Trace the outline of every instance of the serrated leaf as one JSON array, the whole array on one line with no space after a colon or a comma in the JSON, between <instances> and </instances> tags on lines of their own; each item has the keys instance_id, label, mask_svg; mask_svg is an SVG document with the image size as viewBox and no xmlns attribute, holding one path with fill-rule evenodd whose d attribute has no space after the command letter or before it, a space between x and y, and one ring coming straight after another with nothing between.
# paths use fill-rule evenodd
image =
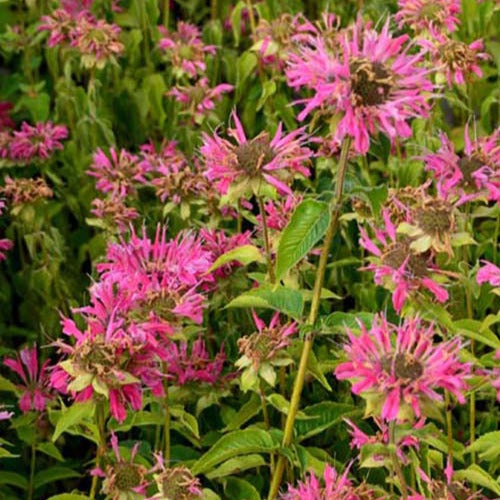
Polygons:
<instances>
[{"instance_id":1,"label":"serrated leaf","mask_svg":"<svg viewBox=\"0 0 500 500\"><path fill-rule=\"evenodd\" d=\"M210 471L217 465L236 456L262 452L268 453L275 450L280 446L273 439L268 432L260 429L246 429L231 432L223 436L193 465L192 470L194 475L202 474Z\"/></svg>"},{"instance_id":2,"label":"serrated leaf","mask_svg":"<svg viewBox=\"0 0 500 500\"><path fill-rule=\"evenodd\" d=\"M500 487L497 481L479 466L476 464L471 464L467 469L455 471L453 476L454 480L463 481L481 486L486 488L494 492L498 495L500 495Z\"/></svg>"},{"instance_id":3,"label":"serrated leaf","mask_svg":"<svg viewBox=\"0 0 500 500\"><path fill-rule=\"evenodd\" d=\"M466 453L479 452L480 459L490 461L497 460L500 455L500 431L495 431L493 432L489 432L477 438L475 442L467 447L466 449Z\"/></svg>"},{"instance_id":4,"label":"serrated leaf","mask_svg":"<svg viewBox=\"0 0 500 500\"><path fill-rule=\"evenodd\" d=\"M208 271L208 272L212 272L222 266L230 262L237 261L244 265L247 265L253 262L259 262L264 263L265 259L258 248L252 245L245 245L238 247L231 250L218 257Z\"/></svg>"},{"instance_id":5,"label":"serrated leaf","mask_svg":"<svg viewBox=\"0 0 500 500\"><path fill-rule=\"evenodd\" d=\"M255 468L266 465L266 460L261 455L255 454L251 454L240 457L236 457L228 460L211 472L206 474L207 479L211 479L218 478L234 474L237 474L245 470Z\"/></svg>"},{"instance_id":6,"label":"serrated leaf","mask_svg":"<svg viewBox=\"0 0 500 500\"><path fill-rule=\"evenodd\" d=\"M296 207L296 208L289 223L282 233L279 244L277 253L276 270L277 279L280 280L288 270L296 264L312 249L325 233L330 220L330 213L329 204L313 200L306 200Z\"/></svg>"},{"instance_id":7,"label":"serrated leaf","mask_svg":"<svg viewBox=\"0 0 500 500\"><path fill-rule=\"evenodd\" d=\"M81 403L75 403L66 411L60 415L59 420L58 420L51 440L54 442L59 438L59 436L70 428L80 423L91 415L94 407L92 400Z\"/></svg>"}]
</instances>

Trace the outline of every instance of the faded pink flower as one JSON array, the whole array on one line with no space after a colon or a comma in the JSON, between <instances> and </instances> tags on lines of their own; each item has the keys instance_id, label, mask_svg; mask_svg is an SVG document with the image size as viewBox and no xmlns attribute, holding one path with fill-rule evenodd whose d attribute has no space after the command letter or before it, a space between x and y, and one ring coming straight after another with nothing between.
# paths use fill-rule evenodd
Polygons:
<instances>
[{"instance_id":1,"label":"faded pink flower","mask_svg":"<svg viewBox=\"0 0 500 500\"><path fill-rule=\"evenodd\" d=\"M75 28L78 20L81 16L87 16L91 15L87 12L82 14L71 11L65 8L59 8L50 13L50 15L42 16L41 20L42 24L39 25L38 30L41 31L47 31L49 34L49 38L47 43L48 47L53 47L64 44L69 44L71 38L71 34Z\"/></svg>"},{"instance_id":2,"label":"faded pink flower","mask_svg":"<svg viewBox=\"0 0 500 500\"><path fill-rule=\"evenodd\" d=\"M459 337L436 344L433 339L436 332L433 324L425 326L419 318L407 318L399 326L388 323L384 315L380 314L375 319L369 331L360 321L361 334L357 335L351 330L347 330L349 341L344 348L348 361L338 365L334 373L339 380L349 379L352 384L352 392L369 400L368 412L387 421L396 420L402 421L425 417L427 405L434 405L436 401L441 402L444 398L436 391L440 389L445 390L454 395L461 404L465 403L464 393L467 389L466 379L470 372L470 364L459 361L459 353L463 346Z\"/></svg>"},{"instance_id":3,"label":"faded pink flower","mask_svg":"<svg viewBox=\"0 0 500 500\"><path fill-rule=\"evenodd\" d=\"M191 382L198 383L202 382L213 385L219 381L226 357L222 346L221 349L214 358L210 357L203 339L199 336L192 344L189 350L186 342L177 343L173 341L169 342L166 347L167 352L166 359L168 376L172 379L172 384L181 386Z\"/></svg>"},{"instance_id":4,"label":"faded pink flower","mask_svg":"<svg viewBox=\"0 0 500 500\"><path fill-rule=\"evenodd\" d=\"M182 106L182 114L189 116L198 124L202 123L204 119L215 107L214 101L218 101L222 98L222 94L233 91L234 87L229 84L220 84L212 88L209 85L207 77L202 77L193 84L189 86L182 86L178 85L173 88L166 94L175 98Z\"/></svg>"},{"instance_id":5,"label":"faded pink flower","mask_svg":"<svg viewBox=\"0 0 500 500\"><path fill-rule=\"evenodd\" d=\"M135 208L126 206L123 200L120 196L112 194L112 195L104 199L94 199L92 202L92 206L91 213L99 219L101 219L108 223L112 227L117 227L120 232L125 232L130 226L131 221L139 218L139 213Z\"/></svg>"},{"instance_id":6,"label":"faded pink flower","mask_svg":"<svg viewBox=\"0 0 500 500\"><path fill-rule=\"evenodd\" d=\"M129 460L125 460L122 456L119 448L118 439L115 433L113 433L110 442L114 455L113 459L106 465L104 469L97 467L92 470L90 474L104 478L101 492L106 494L108 499L119 500L126 498L135 499L142 498L146 498L147 489L150 483L147 477L149 471L144 465L134 462L138 451L139 441L131 449Z\"/></svg>"},{"instance_id":7,"label":"faded pink flower","mask_svg":"<svg viewBox=\"0 0 500 500\"><path fill-rule=\"evenodd\" d=\"M487 60L491 57L484 51L484 45L482 40L477 40L469 44L464 42L452 39L444 34L432 29L430 31L431 39L421 39L417 42L430 53L433 66L437 71L444 71L448 85L451 87L454 82L459 85L471 80L473 74L479 77L483 75L480 65L481 61Z\"/></svg>"},{"instance_id":8,"label":"faded pink flower","mask_svg":"<svg viewBox=\"0 0 500 500\"><path fill-rule=\"evenodd\" d=\"M500 268L494 264L485 260L480 261L484 264L479 270L477 274L477 280L478 284L482 284L487 282L496 287L500 287Z\"/></svg>"},{"instance_id":9,"label":"faded pink flower","mask_svg":"<svg viewBox=\"0 0 500 500\"><path fill-rule=\"evenodd\" d=\"M115 197L124 199L127 195L135 193L137 186L148 183L145 176L147 172L147 167L144 163L139 161L139 157L130 153L122 148L118 153L114 148L110 148L109 158L100 147L93 155L93 161L87 174L97 179L96 188L104 193L110 193Z\"/></svg>"},{"instance_id":10,"label":"faded pink flower","mask_svg":"<svg viewBox=\"0 0 500 500\"><path fill-rule=\"evenodd\" d=\"M287 492L280 496L280 500L360 500L363 498L377 498L368 488L363 485L355 487L348 478L348 475L351 464L348 465L342 475L339 475L333 467L327 464L324 470L323 477L324 487L318 478L311 472L304 481L299 482L296 488L289 484Z\"/></svg>"},{"instance_id":11,"label":"faded pink flower","mask_svg":"<svg viewBox=\"0 0 500 500\"><path fill-rule=\"evenodd\" d=\"M13 137L10 131L4 130L0 130L0 159L8 159L10 155L10 146Z\"/></svg>"},{"instance_id":12,"label":"faded pink flower","mask_svg":"<svg viewBox=\"0 0 500 500\"><path fill-rule=\"evenodd\" d=\"M483 137L475 140L471 140L468 125L466 125L464 134L465 146L463 154L456 153L454 145L444 133L440 133L441 146L437 152L427 154L423 157L427 170L432 172L436 180L438 192L445 199L453 198L458 199L458 205L481 196L481 189L488 190L487 185L490 180L488 173L500 170L500 131L496 131L490 136ZM497 200L500 201L500 195Z\"/></svg>"},{"instance_id":13,"label":"faded pink flower","mask_svg":"<svg viewBox=\"0 0 500 500\"><path fill-rule=\"evenodd\" d=\"M429 30L433 28L436 30L447 30L451 32L455 31L460 23L461 4L460 0L398 0L398 5L399 9L395 16L395 20L400 28L406 25L419 32Z\"/></svg>"},{"instance_id":14,"label":"faded pink flower","mask_svg":"<svg viewBox=\"0 0 500 500\"><path fill-rule=\"evenodd\" d=\"M237 114L233 111L232 116L235 125L235 129L229 129L228 134L235 142L222 138L218 135L210 136L204 132L201 152L204 158L206 169L206 177L211 181L215 181L215 186L221 194L226 194L231 189L235 192L251 190L258 195L262 185L267 183L276 188L280 194L292 194L289 185L292 182L295 172L308 177L309 171L306 166L313 153L307 148L303 147L306 137L303 127L284 136L281 122L272 140L267 132L263 132L254 138L249 140L246 136Z\"/></svg>"},{"instance_id":15,"label":"faded pink flower","mask_svg":"<svg viewBox=\"0 0 500 500\"><path fill-rule=\"evenodd\" d=\"M46 160L53 154L55 150L62 150L63 146L60 141L67 138L68 134L67 128L63 125L53 125L50 121L45 123L39 122L34 127L23 121L20 131L14 131L12 139L9 146L9 157L15 161L26 162L36 160Z\"/></svg>"},{"instance_id":16,"label":"faded pink flower","mask_svg":"<svg viewBox=\"0 0 500 500\"><path fill-rule=\"evenodd\" d=\"M359 18L355 24L338 35L338 49L332 51L325 40L318 37L303 44L296 53L290 53L290 61L286 73L289 85L294 88L306 87L313 91L313 96L302 99L296 103L305 103L305 108L298 114L301 121L314 110L323 115L341 115L333 140L341 141L346 135L354 138L354 150L363 155L369 150L370 137L381 130L392 140L410 137L412 132L406 121L414 117L426 117L430 108L427 100L434 87L427 77L429 71L421 66L424 53L408 54L407 34L394 38L389 32L389 19L379 34Z\"/></svg>"},{"instance_id":17,"label":"faded pink flower","mask_svg":"<svg viewBox=\"0 0 500 500\"><path fill-rule=\"evenodd\" d=\"M174 70L174 75L179 78L186 74L190 77L195 77L199 74L203 74L206 68L205 57L208 54L215 54L216 50L215 46L211 45L205 45L202 40L200 30L195 25L179 21L177 25L177 31L171 32L160 26L163 36L159 43L159 47L164 51L169 58Z\"/></svg>"},{"instance_id":18,"label":"faded pink flower","mask_svg":"<svg viewBox=\"0 0 500 500\"><path fill-rule=\"evenodd\" d=\"M53 197L53 191L47 184L43 178L19 178L13 179L8 176L4 177L4 186L0 187L0 195L4 196L12 206L14 206L37 202L37 201Z\"/></svg>"},{"instance_id":19,"label":"faded pink flower","mask_svg":"<svg viewBox=\"0 0 500 500\"><path fill-rule=\"evenodd\" d=\"M50 363L50 360L45 361L40 367L36 345L31 348L22 349L15 358L8 358L4 359L3 364L15 372L21 379L23 384L18 385L18 389L22 392L19 401L19 406L22 412L25 413L31 410L40 411L44 411L48 400L52 399L53 395L49 385L48 367Z\"/></svg>"}]
</instances>

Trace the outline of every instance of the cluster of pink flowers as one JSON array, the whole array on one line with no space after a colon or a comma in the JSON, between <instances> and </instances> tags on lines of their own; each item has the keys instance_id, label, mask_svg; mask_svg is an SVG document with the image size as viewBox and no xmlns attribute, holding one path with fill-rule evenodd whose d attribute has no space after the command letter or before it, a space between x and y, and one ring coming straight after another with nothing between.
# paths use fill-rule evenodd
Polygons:
<instances>
[{"instance_id":1,"label":"cluster of pink flowers","mask_svg":"<svg viewBox=\"0 0 500 500\"><path fill-rule=\"evenodd\" d=\"M19 130L9 131L0 131L0 158L5 158L15 163L24 164L33 161L44 161L51 157L56 150L62 150L63 148L61 141L67 138L68 134L67 128L63 125L54 125L50 122L42 123L41 121L33 126L23 121Z\"/></svg>"},{"instance_id":2,"label":"cluster of pink flowers","mask_svg":"<svg viewBox=\"0 0 500 500\"><path fill-rule=\"evenodd\" d=\"M461 4L460 0L398 0L398 5L399 9L395 16L395 19L400 29L406 25L418 32L427 31L434 29L447 30L450 32L454 32L460 23Z\"/></svg>"},{"instance_id":3,"label":"cluster of pink flowers","mask_svg":"<svg viewBox=\"0 0 500 500\"><path fill-rule=\"evenodd\" d=\"M166 28L160 27L163 36L159 43L159 47L168 57L168 59L173 68L174 75L178 78L186 75L193 78L203 74L206 69L205 55L209 54L214 55L216 52L216 47L212 45L205 45L202 40L200 30L194 25L181 21L177 23L177 30L173 32L169 32Z\"/></svg>"},{"instance_id":4,"label":"cluster of pink flowers","mask_svg":"<svg viewBox=\"0 0 500 500\"><path fill-rule=\"evenodd\" d=\"M386 421L398 420L403 421L425 418L427 407L443 400L437 389L443 389L454 395L461 404L465 403L464 393L468 387L465 381L470 371L470 364L459 361L459 353L463 346L459 337L435 344L434 337L437 332L433 324L426 325L418 318L405 319L401 325L395 325L388 323L384 315L378 315L369 330L360 322L361 335L347 329L349 343L344 347L348 360L336 367L335 374L339 380L348 379L352 381L352 392L370 400L370 412Z\"/></svg>"},{"instance_id":5,"label":"cluster of pink flowers","mask_svg":"<svg viewBox=\"0 0 500 500\"><path fill-rule=\"evenodd\" d=\"M26 348L21 350L15 358L5 358L2 364L14 371L20 378L23 383L17 386L20 392L19 406L22 412L26 413L31 410L40 411L44 411L49 400L53 398L53 392L50 387L49 382L50 382L48 372L50 361L46 361L40 366L36 345L31 348Z\"/></svg>"},{"instance_id":6,"label":"cluster of pink flowers","mask_svg":"<svg viewBox=\"0 0 500 500\"><path fill-rule=\"evenodd\" d=\"M259 196L262 195L262 184L268 184L275 188L280 194L291 194L290 185L294 178L295 174L309 176L307 165L312 155L312 151L302 145L307 138L302 127L285 135L281 123L272 139L266 131L249 140L237 115L234 111L232 117L235 127L228 130L228 134L234 141L230 141L217 135L211 136L204 132L201 152L204 158L207 180L214 181L217 189L223 196L231 189L238 199L249 191Z\"/></svg>"},{"instance_id":7,"label":"cluster of pink flowers","mask_svg":"<svg viewBox=\"0 0 500 500\"><path fill-rule=\"evenodd\" d=\"M42 24L38 27L40 31L48 31L50 34L48 42L48 47L54 47L60 45L74 49L80 54L82 65L88 68L96 67L100 69L108 62L112 61L124 51L124 45L119 41L120 29L117 25L107 23L104 19L97 19L85 8L80 9L76 8L67 9L63 7L54 11L50 15L41 17Z\"/></svg>"},{"instance_id":8,"label":"cluster of pink flowers","mask_svg":"<svg viewBox=\"0 0 500 500\"><path fill-rule=\"evenodd\" d=\"M333 140L340 141L345 137L353 137L355 151L363 155L369 150L370 138L380 130L393 141L397 138L408 138L412 133L407 121L412 117L427 117L429 109L428 99L433 91L433 86L427 76L429 71L422 66L424 53L408 54L408 35L402 35L394 38L389 31L389 19L379 33L359 19L353 26L338 33L336 41L339 48L333 51L327 40L320 36L308 36L299 46L296 52L292 52L286 73L289 85L294 88L304 87L312 90L312 96L296 101L305 104L305 108L298 114L301 121L314 110L329 117L341 114Z\"/></svg>"}]
</instances>

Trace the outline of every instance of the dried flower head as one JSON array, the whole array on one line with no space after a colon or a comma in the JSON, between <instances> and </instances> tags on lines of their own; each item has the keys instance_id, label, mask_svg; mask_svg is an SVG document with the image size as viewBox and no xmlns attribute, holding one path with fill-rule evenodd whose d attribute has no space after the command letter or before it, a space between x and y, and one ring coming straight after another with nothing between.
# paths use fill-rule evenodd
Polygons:
<instances>
[{"instance_id":1,"label":"dried flower head","mask_svg":"<svg viewBox=\"0 0 500 500\"><path fill-rule=\"evenodd\" d=\"M94 199L92 202L92 206L91 213L111 228L117 228L119 232L125 232L130 226L131 221L139 217L139 213L135 208L126 206L122 198L114 194L103 199Z\"/></svg>"},{"instance_id":2,"label":"dried flower head","mask_svg":"<svg viewBox=\"0 0 500 500\"><path fill-rule=\"evenodd\" d=\"M51 198L54 195L52 189L48 186L43 178L36 178L32 179L22 178L13 179L8 176L4 177L4 186L0 187L0 194L6 198L12 206L22 205L36 202L43 199Z\"/></svg>"},{"instance_id":3,"label":"dried flower head","mask_svg":"<svg viewBox=\"0 0 500 500\"><path fill-rule=\"evenodd\" d=\"M470 365L459 361L459 353L463 343L457 338L439 343L434 343L435 328L433 324L426 325L418 318L405 319L399 326L388 323L384 315L380 314L375 319L369 330L360 322L361 335L357 335L351 330L347 331L349 342L344 348L348 361L339 364L334 373L339 380L348 379L352 381L352 391L366 399L368 404L366 410L367 414L377 416L387 421L396 420L402 421L425 417L435 403L444 400L437 390L442 389L454 395L461 404L465 403L464 391L468 388L466 381L470 371Z\"/></svg>"}]
</instances>

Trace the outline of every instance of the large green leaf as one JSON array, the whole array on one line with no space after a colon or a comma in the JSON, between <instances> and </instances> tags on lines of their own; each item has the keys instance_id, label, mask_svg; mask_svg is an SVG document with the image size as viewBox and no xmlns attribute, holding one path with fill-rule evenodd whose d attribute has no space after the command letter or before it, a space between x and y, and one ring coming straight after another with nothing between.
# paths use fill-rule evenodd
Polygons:
<instances>
[{"instance_id":1,"label":"large green leaf","mask_svg":"<svg viewBox=\"0 0 500 500\"><path fill-rule=\"evenodd\" d=\"M211 472L206 474L207 478L212 479L227 476L233 474L237 474L245 470L255 468L266 465L266 461L260 454L252 454L230 459L226 461Z\"/></svg>"},{"instance_id":2,"label":"large green leaf","mask_svg":"<svg viewBox=\"0 0 500 500\"><path fill-rule=\"evenodd\" d=\"M80 423L92 414L94 405L91 401L81 403L74 403L71 407L61 414L57 422L54 433L52 437L52 441L55 442L61 434L65 432L72 427Z\"/></svg>"},{"instance_id":3,"label":"large green leaf","mask_svg":"<svg viewBox=\"0 0 500 500\"><path fill-rule=\"evenodd\" d=\"M305 200L296 208L292 217L289 223L283 232L279 244L277 254L276 274L278 280L282 278L286 272L304 257L312 249L325 233L330 220L330 215L329 204L313 200Z\"/></svg>"},{"instance_id":4,"label":"large green leaf","mask_svg":"<svg viewBox=\"0 0 500 500\"><path fill-rule=\"evenodd\" d=\"M233 500L260 500L261 498L256 488L250 483L242 479L233 477L228 477L225 483L225 498L229 498Z\"/></svg>"},{"instance_id":5,"label":"large green leaf","mask_svg":"<svg viewBox=\"0 0 500 500\"><path fill-rule=\"evenodd\" d=\"M464 481L484 487L494 492L495 494L500 496L500 486L498 482L479 466L476 464L471 464L467 469L454 471L453 479L460 481Z\"/></svg>"},{"instance_id":6,"label":"large green leaf","mask_svg":"<svg viewBox=\"0 0 500 500\"><path fill-rule=\"evenodd\" d=\"M295 428L297 433L298 441L301 441L320 433L339 422L346 416L351 416L357 411L354 406L347 404L332 402L322 402L305 408L302 412L306 415L314 418L299 420L295 421Z\"/></svg>"},{"instance_id":7,"label":"large green leaf","mask_svg":"<svg viewBox=\"0 0 500 500\"><path fill-rule=\"evenodd\" d=\"M252 393L250 399L243 405L235 416L231 420L228 424L225 429L227 431L232 431L238 429L246 422L256 415L261 411L261 401L255 393Z\"/></svg>"},{"instance_id":8,"label":"large green leaf","mask_svg":"<svg viewBox=\"0 0 500 500\"><path fill-rule=\"evenodd\" d=\"M480 452L480 459L490 461L497 460L500 455L500 431L495 431L493 432L489 432L481 436L472 444L468 446L466 450L468 453L473 452Z\"/></svg>"},{"instance_id":9,"label":"large green leaf","mask_svg":"<svg viewBox=\"0 0 500 500\"><path fill-rule=\"evenodd\" d=\"M238 247L231 250L218 257L214 263L208 271L211 272L226 264L230 262L238 261L242 264L247 265L251 263L256 261L264 263L265 259L258 248L252 245L244 245L239 247Z\"/></svg>"},{"instance_id":10,"label":"large green leaf","mask_svg":"<svg viewBox=\"0 0 500 500\"><path fill-rule=\"evenodd\" d=\"M41 471L36 474L34 480L34 485L35 489L47 484L57 481L65 479L75 478L81 476L81 474L74 470L66 467L59 466L55 466Z\"/></svg>"},{"instance_id":11,"label":"large green leaf","mask_svg":"<svg viewBox=\"0 0 500 500\"><path fill-rule=\"evenodd\" d=\"M246 429L232 432L221 437L193 466L192 470L195 475L211 471L215 466L233 457L248 454L263 452L270 452L275 450L279 447L279 443L274 441L268 432L260 429Z\"/></svg>"},{"instance_id":12,"label":"large green leaf","mask_svg":"<svg viewBox=\"0 0 500 500\"><path fill-rule=\"evenodd\" d=\"M264 285L246 292L232 300L226 307L244 307L257 308L261 307L273 309L298 319L302 317L304 304L302 294L298 291L279 286L272 288L266 285Z\"/></svg>"},{"instance_id":13,"label":"large green leaf","mask_svg":"<svg viewBox=\"0 0 500 500\"><path fill-rule=\"evenodd\" d=\"M1 471L0 476L0 485L5 484L5 485L14 486L21 489L26 490L28 489L28 482L25 476L14 472L8 471Z\"/></svg>"}]
</instances>

